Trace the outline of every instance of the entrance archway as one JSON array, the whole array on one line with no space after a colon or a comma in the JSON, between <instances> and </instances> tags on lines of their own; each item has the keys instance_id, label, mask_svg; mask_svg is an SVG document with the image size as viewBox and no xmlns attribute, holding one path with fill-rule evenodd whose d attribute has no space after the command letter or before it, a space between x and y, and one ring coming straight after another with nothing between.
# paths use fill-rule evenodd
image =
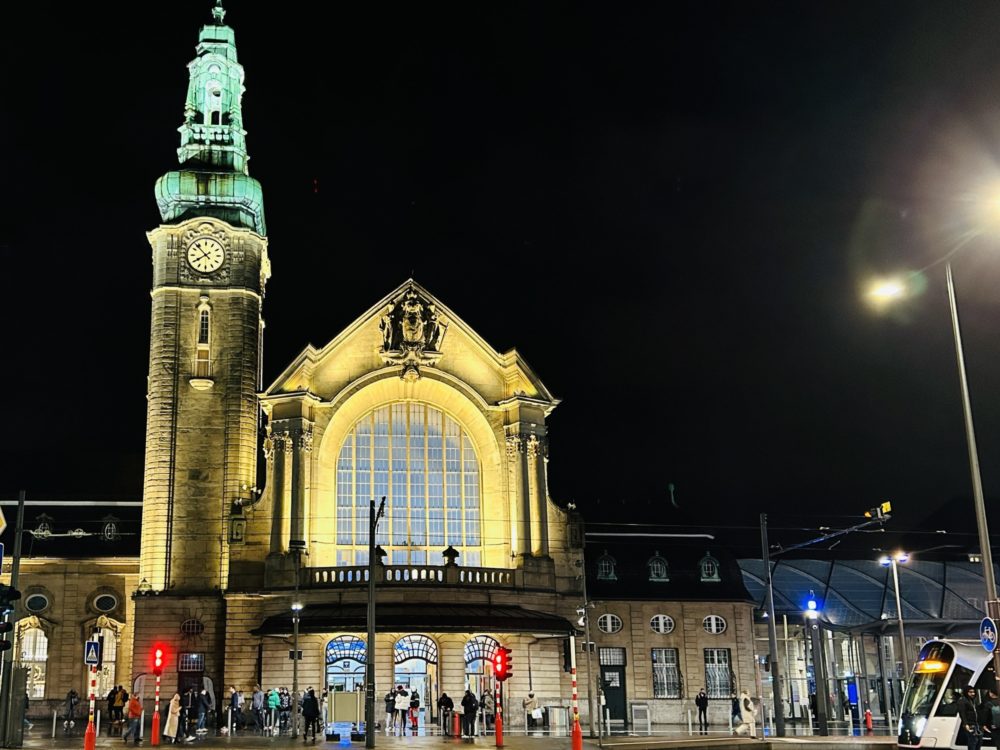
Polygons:
<instances>
[{"instance_id":1,"label":"entrance archway","mask_svg":"<svg viewBox=\"0 0 1000 750\"><path fill-rule=\"evenodd\" d=\"M493 675L492 660L500 644L495 638L487 635L476 635L467 642L464 649L465 661L465 687L470 690L480 699L485 692L493 692Z\"/></svg>"},{"instance_id":2,"label":"entrance archway","mask_svg":"<svg viewBox=\"0 0 1000 750\"><path fill-rule=\"evenodd\" d=\"M352 635L343 635L331 639L326 646L326 681L327 689L331 692L351 692L363 689L367 651L366 642L360 638Z\"/></svg>"},{"instance_id":3,"label":"entrance archway","mask_svg":"<svg viewBox=\"0 0 1000 750\"><path fill-rule=\"evenodd\" d=\"M436 704L438 689L438 646L430 637L420 634L411 634L402 637L394 644L394 677L396 685L402 685L410 692L416 691L420 698L420 715L419 726L423 726L423 719L425 715L433 718L433 709Z\"/></svg>"}]
</instances>

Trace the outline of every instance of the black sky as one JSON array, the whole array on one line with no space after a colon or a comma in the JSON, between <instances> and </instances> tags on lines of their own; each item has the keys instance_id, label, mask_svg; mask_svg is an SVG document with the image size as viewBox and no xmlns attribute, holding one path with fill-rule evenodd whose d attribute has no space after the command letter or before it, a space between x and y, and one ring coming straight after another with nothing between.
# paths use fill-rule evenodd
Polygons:
<instances>
[{"instance_id":1,"label":"black sky","mask_svg":"<svg viewBox=\"0 0 1000 750\"><path fill-rule=\"evenodd\" d=\"M973 520L958 384L941 266L927 270L925 294L889 314L876 314L859 299L859 285L871 274L924 266L948 251L960 231L964 196L996 167L1000 146L1000 7L994 2L523 4L246 3L226 3L247 77L244 106L252 173L264 186L273 270L266 301L265 382L270 382L308 342L320 346L411 273L499 350L516 346L563 403L550 418L552 495L578 504L592 520L633 518L739 524L766 510L783 526L834 525L887 498L894 504L893 530L970 530ZM0 494L136 498L141 495L151 270L145 232L160 222L151 190L157 175L174 168L189 62L211 1L84 4L9 18L2 48L0 296L4 304L6 427L0 435ZM986 494L1000 498L1000 342L1000 261L997 238L981 237L954 258ZM673 482L682 513L669 509L667 486ZM910 546L939 544L940 537L912 537Z\"/></svg>"}]
</instances>

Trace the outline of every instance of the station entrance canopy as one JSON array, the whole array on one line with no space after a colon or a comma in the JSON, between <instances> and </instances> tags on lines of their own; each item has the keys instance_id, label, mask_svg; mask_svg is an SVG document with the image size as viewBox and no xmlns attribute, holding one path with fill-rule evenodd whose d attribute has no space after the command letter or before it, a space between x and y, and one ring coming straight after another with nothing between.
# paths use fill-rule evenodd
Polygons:
<instances>
[{"instance_id":1,"label":"station entrance canopy","mask_svg":"<svg viewBox=\"0 0 1000 750\"><path fill-rule=\"evenodd\" d=\"M823 623L834 630L878 633L895 631L898 616L891 569L880 565L876 560L832 561L800 559L783 559L771 562L776 614L800 620L812 591L818 603ZM911 560L898 566L902 614L907 635L975 636L980 622L985 615L985 584L980 563ZM746 587L760 607L765 602L765 574L763 560L742 558L739 562Z\"/></svg>"}]
</instances>

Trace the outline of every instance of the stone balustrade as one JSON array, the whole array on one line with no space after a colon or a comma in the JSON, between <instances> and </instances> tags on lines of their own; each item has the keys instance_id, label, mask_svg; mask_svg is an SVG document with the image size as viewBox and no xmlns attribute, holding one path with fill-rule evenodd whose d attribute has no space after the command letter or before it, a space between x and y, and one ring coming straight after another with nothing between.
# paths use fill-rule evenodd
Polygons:
<instances>
[{"instance_id":1,"label":"stone balustrade","mask_svg":"<svg viewBox=\"0 0 1000 750\"><path fill-rule=\"evenodd\" d=\"M376 565L375 570L375 583L380 586L390 586L453 585L462 587L515 589L523 587L523 581L519 581L518 571L513 569L470 567L451 565L440 566L424 565ZM314 588L347 588L366 585L368 581L368 567L363 565L336 567L315 567L303 569L301 586Z\"/></svg>"}]
</instances>

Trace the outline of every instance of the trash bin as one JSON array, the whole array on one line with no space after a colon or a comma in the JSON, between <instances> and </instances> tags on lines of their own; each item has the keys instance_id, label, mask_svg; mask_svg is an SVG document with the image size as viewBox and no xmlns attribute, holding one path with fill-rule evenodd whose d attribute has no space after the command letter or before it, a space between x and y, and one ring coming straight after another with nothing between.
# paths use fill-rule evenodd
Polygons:
<instances>
[{"instance_id":1,"label":"trash bin","mask_svg":"<svg viewBox=\"0 0 1000 750\"><path fill-rule=\"evenodd\" d=\"M543 726L548 729L565 731L568 725L567 712L566 707L555 705L543 707Z\"/></svg>"}]
</instances>

